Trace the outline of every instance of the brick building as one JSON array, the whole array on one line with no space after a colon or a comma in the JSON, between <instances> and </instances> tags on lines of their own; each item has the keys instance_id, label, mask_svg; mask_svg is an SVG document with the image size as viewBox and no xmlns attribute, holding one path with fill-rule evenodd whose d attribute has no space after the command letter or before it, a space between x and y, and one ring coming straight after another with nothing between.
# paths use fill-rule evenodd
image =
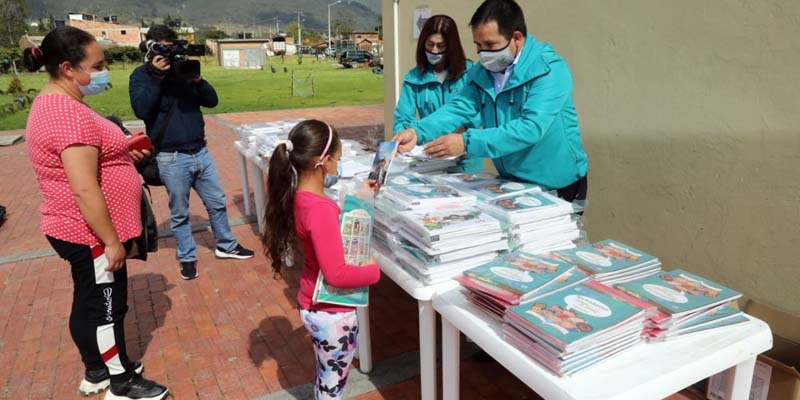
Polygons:
<instances>
[{"instance_id":1,"label":"brick building","mask_svg":"<svg viewBox=\"0 0 800 400\"><path fill-rule=\"evenodd\" d=\"M81 29L88 32L97 38L98 42L110 42L120 46L139 47L141 34L139 26L125 25L107 22L102 22L94 20L69 19L67 22L68 25Z\"/></svg>"}]
</instances>

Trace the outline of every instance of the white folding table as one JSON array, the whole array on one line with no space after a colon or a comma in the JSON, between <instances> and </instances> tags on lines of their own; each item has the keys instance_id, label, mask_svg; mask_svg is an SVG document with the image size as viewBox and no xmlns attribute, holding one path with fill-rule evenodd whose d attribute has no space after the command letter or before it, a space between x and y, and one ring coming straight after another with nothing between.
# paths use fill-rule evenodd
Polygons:
<instances>
[{"instance_id":1,"label":"white folding table","mask_svg":"<svg viewBox=\"0 0 800 400\"><path fill-rule=\"evenodd\" d=\"M239 157L239 164L242 183L243 199L246 215L252 216L253 212L250 201L250 188L248 176L248 164L251 167L253 176L253 184L255 208L255 212L260 234L264 232L265 202L265 180L264 175L268 170L268 164L263 160L247 156L247 149L241 142L237 141L233 144Z\"/></svg>"},{"instance_id":2,"label":"white folding table","mask_svg":"<svg viewBox=\"0 0 800 400\"><path fill-rule=\"evenodd\" d=\"M426 285L416 279L394 262L378 251L372 251L382 272L411 296L418 301L420 349L421 400L434 400L436 396L436 315L431 301L436 293L452 289L458 285L457 281L450 280L443 283L432 285ZM364 338L369 342L369 327L362 324L360 328ZM371 361L371 354L362 354L362 347L358 346L360 354ZM363 350L367 352L371 351L367 342ZM368 313L365 318L359 320L368 322ZM360 309L368 312L368 308ZM359 361L363 366L363 358Z\"/></svg>"},{"instance_id":3,"label":"white folding table","mask_svg":"<svg viewBox=\"0 0 800 400\"><path fill-rule=\"evenodd\" d=\"M434 309L442 315L443 400L459 399L459 362L460 332L464 333L480 347L537 393L546 399L617 400L629 399L634 400L662 399L712 375L731 369L727 398L731 400L747 400L757 355L773 347L770 328L763 321L750 317L751 321L743 324L658 343L642 343L623 353L589 369L569 377L557 377L504 340L500 324L467 300L459 288L438 294L433 300Z\"/></svg>"}]
</instances>

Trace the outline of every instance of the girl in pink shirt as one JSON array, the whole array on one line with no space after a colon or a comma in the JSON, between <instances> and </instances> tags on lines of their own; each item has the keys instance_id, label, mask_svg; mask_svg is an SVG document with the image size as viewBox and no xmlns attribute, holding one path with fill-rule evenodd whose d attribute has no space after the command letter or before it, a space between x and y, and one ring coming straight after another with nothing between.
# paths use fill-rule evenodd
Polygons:
<instances>
[{"instance_id":1,"label":"girl in pink shirt","mask_svg":"<svg viewBox=\"0 0 800 400\"><path fill-rule=\"evenodd\" d=\"M292 257L298 264L301 259L303 267L298 295L301 317L312 338L312 342L317 358L317 377L314 382L315 399L342 399L350 365L355 354L358 323L355 308L312 303L314 287L320 270L328 284L341 288L356 288L374 284L380 279L380 271L372 258L366 266L355 266L346 264L339 226L340 209L336 203L325 196L324 188L336 179L330 173L338 171L342 150L338 134L326 123L314 119L299 123L290 133L288 139L277 146L270 160L268 182L268 204L266 212L266 230L263 241L274 271L279 274L287 257ZM374 191L375 181L364 184Z\"/></svg>"}]
</instances>

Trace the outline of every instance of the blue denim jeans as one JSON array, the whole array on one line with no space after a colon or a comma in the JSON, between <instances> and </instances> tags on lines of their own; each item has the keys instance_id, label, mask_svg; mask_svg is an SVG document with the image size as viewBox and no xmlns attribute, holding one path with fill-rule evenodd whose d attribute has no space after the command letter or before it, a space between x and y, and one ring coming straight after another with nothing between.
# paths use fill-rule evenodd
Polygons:
<instances>
[{"instance_id":1,"label":"blue denim jeans","mask_svg":"<svg viewBox=\"0 0 800 400\"><path fill-rule=\"evenodd\" d=\"M195 154L187 154L175 152L162 152L157 155L160 176L165 185L169 196L169 200L171 229L176 238L177 244L177 259L182 262L196 260L196 244L192 234L190 223L189 208L190 188L194 189L204 203L218 248L229 251L236 247L237 242L232 233L228 221L227 216L225 195L221 186L219 176L212 158L207 147Z\"/></svg>"}]
</instances>

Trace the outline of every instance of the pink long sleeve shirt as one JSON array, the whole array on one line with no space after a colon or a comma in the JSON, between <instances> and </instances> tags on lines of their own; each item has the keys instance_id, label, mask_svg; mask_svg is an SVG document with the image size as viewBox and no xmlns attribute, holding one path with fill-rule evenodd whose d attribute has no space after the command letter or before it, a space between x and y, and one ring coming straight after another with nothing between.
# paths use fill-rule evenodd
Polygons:
<instances>
[{"instance_id":1,"label":"pink long sleeve shirt","mask_svg":"<svg viewBox=\"0 0 800 400\"><path fill-rule=\"evenodd\" d=\"M346 264L339 224L340 209L336 203L329 199L310 192L297 191L295 195L294 210L296 231L302 246L304 262L297 299L302 309L331 312L351 312L353 308L321 303L313 305L312 298L317 277L320 269L326 282L338 288L356 288L376 284L380 278L380 271L377 265L354 266Z\"/></svg>"}]
</instances>

